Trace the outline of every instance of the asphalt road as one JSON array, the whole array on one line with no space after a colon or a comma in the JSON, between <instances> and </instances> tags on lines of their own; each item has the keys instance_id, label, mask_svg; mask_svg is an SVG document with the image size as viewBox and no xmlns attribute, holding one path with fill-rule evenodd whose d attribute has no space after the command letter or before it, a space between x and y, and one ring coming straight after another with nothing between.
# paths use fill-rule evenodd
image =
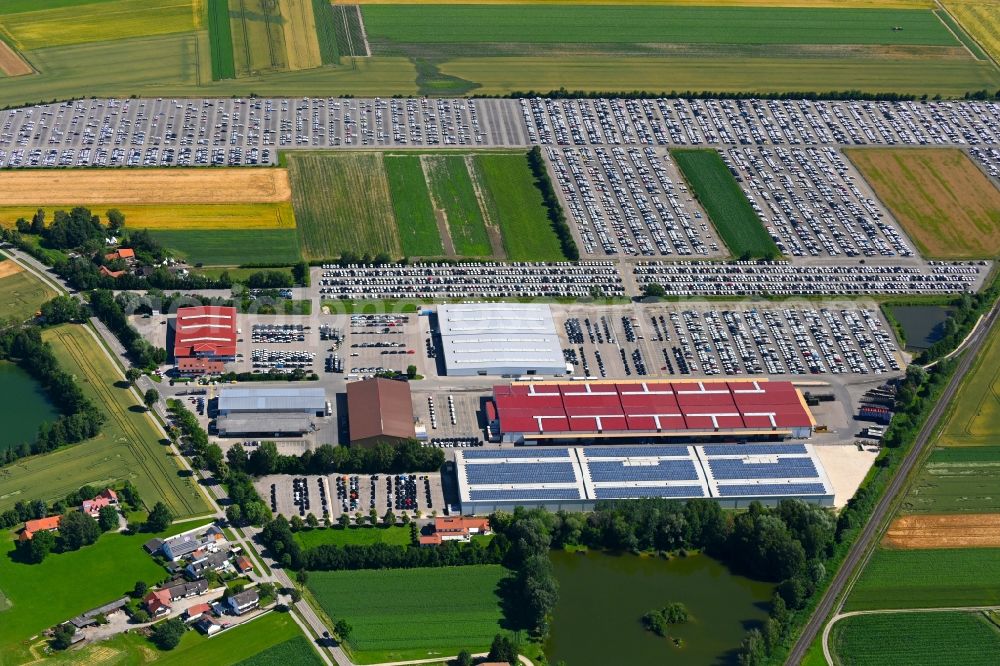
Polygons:
<instances>
[{"instance_id":1,"label":"asphalt road","mask_svg":"<svg viewBox=\"0 0 1000 666\"><path fill-rule=\"evenodd\" d=\"M851 549L789 654L785 664L794 665L799 664L835 608L839 611L843 603L841 595L859 567L867 560L867 554L874 541L882 532L883 524L889 513L895 499L905 485L908 477L929 442L933 431L980 351L995 323L1000 309L999 300L989 312L982 324L971 339L951 380L932 410L924 425L861 533Z\"/></svg>"}]
</instances>

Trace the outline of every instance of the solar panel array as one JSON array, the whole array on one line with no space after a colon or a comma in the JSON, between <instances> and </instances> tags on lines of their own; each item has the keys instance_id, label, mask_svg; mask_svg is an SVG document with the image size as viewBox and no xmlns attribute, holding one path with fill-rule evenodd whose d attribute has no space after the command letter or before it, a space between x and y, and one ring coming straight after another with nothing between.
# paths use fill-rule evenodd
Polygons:
<instances>
[{"instance_id":1,"label":"solar panel array","mask_svg":"<svg viewBox=\"0 0 1000 666\"><path fill-rule=\"evenodd\" d=\"M790 479L817 478L817 470L811 458L805 457L796 458L786 457L777 457L774 462L750 462L743 459L724 458L720 459L709 459L708 464L715 479L720 480L765 479L786 478Z\"/></svg>"},{"instance_id":2,"label":"solar panel array","mask_svg":"<svg viewBox=\"0 0 1000 666\"><path fill-rule=\"evenodd\" d=\"M492 464L477 464L465 466L468 483L474 485L522 484L520 485L571 483L576 483L575 467L571 462L547 463L500 463Z\"/></svg>"},{"instance_id":3,"label":"solar panel array","mask_svg":"<svg viewBox=\"0 0 1000 666\"><path fill-rule=\"evenodd\" d=\"M774 444L725 444L705 445L701 447L705 455L712 457L716 456L747 455L751 456L766 455L807 454L805 444L792 444L776 443Z\"/></svg>"},{"instance_id":4,"label":"solar panel array","mask_svg":"<svg viewBox=\"0 0 1000 666\"><path fill-rule=\"evenodd\" d=\"M470 460L475 459L550 458L567 458L569 454L568 448L550 448L532 447L527 448L485 449L471 450L463 452L465 458Z\"/></svg>"},{"instance_id":5,"label":"solar panel array","mask_svg":"<svg viewBox=\"0 0 1000 666\"><path fill-rule=\"evenodd\" d=\"M698 498L707 497L703 486L684 485L686 486L669 486L641 487L637 486L627 487L600 487L595 489L596 499L631 499L653 497L681 499Z\"/></svg>"},{"instance_id":6,"label":"solar panel array","mask_svg":"<svg viewBox=\"0 0 1000 666\"><path fill-rule=\"evenodd\" d=\"M517 501L540 500L580 500L579 490L575 488L517 488L515 489L470 489L470 499L474 501Z\"/></svg>"},{"instance_id":7,"label":"solar panel array","mask_svg":"<svg viewBox=\"0 0 1000 666\"><path fill-rule=\"evenodd\" d=\"M590 461L586 464L590 471L591 479L595 482L665 481L698 481L699 479L694 463L690 460L668 460L649 465L626 464L618 461Z\"/></svg>"},{"instance_id":8,"label":"solar panel array","mask_svg":"<svg viewBox=\"0 0 1000 666\"><path fill-rule=\"evenodd\" d=\"M654 445L642 446L633 446L623 445L621 446L588 446L582 449L584 457L589 458L653 457L688 457L689 453L686 446L658 446Z\"/></svg>"},{"instance_id":9,"label":"solar panel array","mask_svg":"<svg viewBox=\"0 0 1000 666\"><path fill-rule=\"evenodd\" d=\"M773 484L728 484L718 486L718 496L725 497L743 496L748 497L773 496L793 496L824 495L828 494L825 485L821 483L775 483Z\"/></svg>"}]
</instances>

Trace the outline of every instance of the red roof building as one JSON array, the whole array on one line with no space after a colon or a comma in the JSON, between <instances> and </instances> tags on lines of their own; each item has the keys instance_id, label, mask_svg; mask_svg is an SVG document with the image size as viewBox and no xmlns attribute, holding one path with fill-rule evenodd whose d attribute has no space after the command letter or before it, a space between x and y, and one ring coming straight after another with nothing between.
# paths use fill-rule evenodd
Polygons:
<instances>
[{"instance_id":1,"label":"red roof building","mask_svg":"<svg viewBox=\"0 0 1000 666\"><path fill-rule=\"evenodd\" d=\"M113 489L108 488L104 490L92 499L82 501L81 510L95 518L97 518L101 509L108 506L117 506L119 503L117 495Z\"/></svg>"},{"instance_id":2,"label":"red roof building","mask_svg":"<svg viewBox=\"0 0 1000 666\"><path fill-rule=\"evenodd\" d=\"M25 521L25 526L18 538L22 541L31 540L35 534L42 531L54 531L58 529L61 518L59 515L38 519Z\"/></svg>"},{"instance_id":3,"label":"red roof building","mask_svg":"<svg viewBox=\"0 0 1000 666\"><path fill-rule=\"evenodd\" d=\"M729 381L638 381L538 382L495 386L493 404L503 441L560 441L597 438L641 441L683 436L760 437L809 437L815 423L801 395L790 382L773 382L757 380Z\"/></svg>"},{"instance_id":4,"label":"red roof building","mask_svg":"<svg viewBox=\"0 0 1000 666\"><path fill-rule=\"evenodd\" d=\"M186 376L219 375L225 373L225 366L222 361L201 357L195 358L177 358L177 369L180 374Z\"/></svg>"},{"instance_id":5,"label":"red roof building","mask_svg":"<svg viewBox=\"0 0 1000 666\"><path fill-rule=\"evenodd\" d=\"M194 357L208 357L218 360L235 360L237 339L236 312L235 308L218 306L181 307L177 310L174 331L174 354L175 360Z\"/></svg>"},{"instance_id":6,"label":"red roof building","mask_svg":"<svg viewBox=\"0 0 1000 666\"><path fill-rule=\"evenodd\" d=\"M434 531L428 535L421 535L418 543L422 546L439 545L445 541L469 541L474 534L481 534L485 535L492 534L488 518L480 517L436 517L434 524Z\"/></svg>"}]
</instances>

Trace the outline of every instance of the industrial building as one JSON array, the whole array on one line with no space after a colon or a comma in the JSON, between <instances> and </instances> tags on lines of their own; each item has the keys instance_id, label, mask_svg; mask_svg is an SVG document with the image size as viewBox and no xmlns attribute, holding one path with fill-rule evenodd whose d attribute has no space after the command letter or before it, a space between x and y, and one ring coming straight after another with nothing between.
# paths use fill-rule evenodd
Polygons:
<instances>
[{"instance_id":1,"label":"industrial building","mask_svg":"<svg viewBox=\"0 0 1000 666\"><path fill-rule=\"evenodd\" d=\"M383 442L388 443L399 443L415 438L415 431L412 398L408 382L381 378L374 378L347 384L348 422L351 445L370 446Z\"/></svg>"},{"instance_id":2,"label":"industrial building","mask_svg":"<svg viewBox=\"0 0 1000 666\"><path fill-rule=\"evenodd\" d=\"M204 357L220 361L233 361L236 357L237 340L236 309L232 307L212 306L178 308L174 322L174 354L175 362L185 358Z\"/></svg>"},{"instance_id":3,"label":"industrial building","mask_svg":"<svg viewBox=\"0 0 1000 666\"><path fill-rule=\"evenodd\" d=\"M437 319L446 375L453 376L495 375L512 377L530 375L566 376L567 366L549 305L543 304L484 303L471 304L440 305L437 309Z\"/></svg>"},{"instance_id":4,"label":"industrial building","mask_svg":"<svg viewBox=\"0 0 1000 666\"><path fill-rule=\"evenodd\" d=\"M456 450L456 471L462 514L487 514L520 506L572 511L591 511L597 501L654 497L682 500L698 498L715 499L727 508L742 508L755 500L771 506L784 499L800 499L826 506L833 506L834 490L812 446L800 443L665 445L562 447L529 447L506 449Z\"/></svg>"},{"instance_id":5,"label":"industrial building","mask_svg":"<svg viewBox=\"0 0 1000 666\"><path fill-rule=\"evenodd\" d=\"M487 419L492 437L508 443L567 444L603 440L621 443L645 443L658 441L753 440L774 440L811 437L815 422L802 396L790 382L772 382L760 380L728 381L609 381L578 382L530 382L494 386L492 402L487 403Z\"/></svg>"},{"instance_id":6,"label":"industrial building","mask_svg":"<svg viewBox=\"0 0 1000 666\"><path fill-rule=\"evenodd\" d=\"M316 429L313 417L322 416L329 412L324 388L292 388L280 387L246 388L227 387L220 389L217 408L219 414L216 424L220 436L268 436L301 435Z\"/></svg>"}]
</instances>

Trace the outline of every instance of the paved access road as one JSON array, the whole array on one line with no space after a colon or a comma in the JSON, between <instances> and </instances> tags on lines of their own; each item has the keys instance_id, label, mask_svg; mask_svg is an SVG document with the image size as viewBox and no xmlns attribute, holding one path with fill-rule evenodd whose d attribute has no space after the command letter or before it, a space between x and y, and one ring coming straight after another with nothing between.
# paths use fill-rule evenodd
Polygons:
<instances>
[{"instance_id":1,"label":"paved access road","mask_svg":"<svg viewBox=\"0 0 1000 666\"><path fill-rule=\"evenodd\" d=\"M875 541L882 533L886 519L890 516L896 497L903 489L909 474L920 459L931 438L932 433L980 352L1000 313L1000 300L993 306L968 342L968 346L951 380L938 400L903 461L861 533L851 549L789 654L785 664L794 665L799 664L831 614L836 609L838 614L843 605L845 593L853 582L855 575L867 561Z\"/></svg>"}]
</instances>

